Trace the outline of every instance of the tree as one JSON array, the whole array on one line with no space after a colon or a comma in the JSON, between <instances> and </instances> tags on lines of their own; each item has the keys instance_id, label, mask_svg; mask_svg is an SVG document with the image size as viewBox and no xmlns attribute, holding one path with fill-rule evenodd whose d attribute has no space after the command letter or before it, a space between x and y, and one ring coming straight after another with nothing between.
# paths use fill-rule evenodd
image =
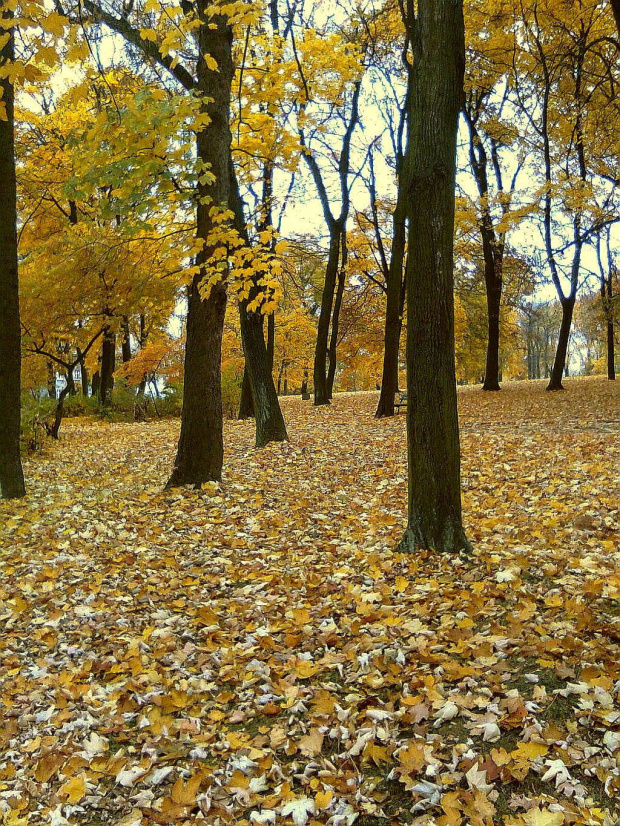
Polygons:
<instances>
[{"instance_id":1,"label":"tree","mask_svg":"<svg viewBox=\"0 0 620 826\"><path fill-rule=\"evenodd\" d=\"M0 188L2 192L0 199L0 423L0 492L3 498L17 498L25 495L25 487L20 455L21 382L20 318L18 280L16 180L14 144L14 87L11 77L11 71L15 58L14 35L12 6L0 0L0 130Z\"/></svg>"},{"instance_id":2,"label":"tree","mask_svg":"<svg viewBox=\"0 0 620 826\"><path fill-rule=\"evenodd\" d=\"M419 0L416 16L410 3L406 19L413 55L410 83L409 143L411 154L409 185L411 204L406 275L407 283L407 349L408 525L400 547L407 552L421 547L449 553L470 549L461 522L460 455L454 353L453 238L454 231L457 122L462 103L465 55L463 9L462 0Z\"/></svg>"},{"instance_id":3,"label":"tree","mask_svg":"<svg viewBox=\"0 0 620 826\"><path fill-rule=\"evenodd\" d=\"M517 63L517 92L521 111L532 130L531 141L537 156L542 185L540 197L542 232L547 267L562 309L556 352L547 390L562 390L574 309L582 277L583 248L601 229L617 220L614 198L617 181L617 153L609 152L608 146L616 139L614 120L617 115L614 71L619 55L609 34L611 21L595 0L568 5L549 1L528 3L521 1L522 36Z\"/></svg>"},{"instance_id":4,"label":"tree","mask_svg":"<svg viewBox=\"0 0 620 826\"><path fill-rule=\"evenodd\" d=\"M385 120L392 154L389 164L393 169L396 180L396 197L390 215L390 241L387 245L382 236L372 146L369 154L370 168L369 190L371 223L374 229L375 243L385 286L384 348L380 396L375 414L377 418L393 416L395 396L399 386L399 356L406 291L405 270L409 184L407 177L409 162L407 119L411 86L411 66L407 57L410 46L408 27L402 31L402 19L398 21L397 10L388 4L383 15L378 18L377 34L384 42L387 50L379 64L378 78L387 86L382 101L376 103ZM405 88L403 91L401 75L404 67L406 78ZM386 100L392 104L385 106Z\"/></svg>"},{"instance_id":5,"label":"tree","mask_svg":"<svg viewBox=\"0 0 620 826\"><path fill-rule=\"evenodd\" d=\"M620 37L620 0L610 0L611 6L612 8L619 37Z\"/></svg>"},{"instance_id":6,"label":"tree","mask_svg":"<svg viewBox=\"0 0 620 826\"><path fill-rule=\"evenodd\" d=\"M186 248L190 228L182 218L175 226L172 206L164 196L172 175L183 180L181 157L173 164L168 156L172 141L165 135L146 141L142 130L164 115L187 117L178 104L171 113L167 104L129 72L116 73L109 72L104 85L97 76L90 76L55 100L47 100L44 112L21 111L18 128L21 282L23 341L26 352L42 355L65 370L67 385L60 401L74 389L74 368L80 366L83 393L87 394L87 356L96 341L103 339L96 392L103 404L110 404L116 357L116 336L122 332L124 357L128 356L131 319L141 318L141 331L136 337L143 341L147 328L166 327L178 292L173 273L178 267L178 253ZM53 435L57 437L63 410L60 403Z\"/></svg>"},{"instance_id":7,"label":"tree","mask_svg":"<svg viewBox=\"0 0 620 826\"><path fill-rule=\"evenodd\" d=\"M610 230L607 226L605 233L599 233L596 238L596 247L602 315L604 319L606 351L606 360L607 378L612 381L616 379L615 364L615 317L617 313L615 305L617 298L614 294L614 286L618 279L618 274L615 264L612 249ZM603 251L603 239L604 234L606 255Z\"/></svg>"},{"instance_id":8,"label":"tree","mask_svg":"<svg viewBox=\"0 0 620 826\"><path fill-rule=\"evenodd\" d=\"M346 33L335 31L318 32L306 24L303 41L298 46L294 26L290 27L291 41L301 88L301 100L297 115L298 131L302 154L317 192L328 236L328 251L320 303L313 371L315 405L329 404L332 396L337 364L337 351L339 316L347 273L347 226L351 205L351 190L352 140L358 124L363 68L354 31L348 39ZM330 198L331 181L338 195ZM325 136L331 128L333 132L327 142ZM338 141L338 152L332 147Z\"/></svg>"},{"instance_id":9,"label":"tree","mask_svg":"<svg viewBox=\"0 0 620 826\"><path fill-rule=\"evenodd\" d=\"M492 91L486 89L482 92L469 89L464 113L469 132L469 150L470 164L479 194L479 208L478 225L482 243L487 314L487 342L483 389L489 391L500 391L500 318L504 275L503 271L506 242L507 219L520 165L512 176L509 191L505 190L499 150L502 145L492 130L485 130L481 120L483 109ZM493 169L496 197L499 207L499 217L494 217L493 204L493 195L490 184L489 165ZM485 131L492 131L490 136L484 135ZM489 144L490 152L485 146L485 141Z\"/></svg>"},{"instance_id":10,"label":"tree","mask_svg":"<svg viewBox=\"0 0 620 826\"><path fill-rule=\"evenodd\" d=\"M220 253L233 215L231 211L231 179L234 175L231 164L231 88L234 75L233 52L233 28L236 22L257 18L246 3L221 4L207 0L167 8L147 2L138 6L119 4L112 13L100 3L85 0L84 7L94 22L103 24L123 37L131 49L138 50L144 60L164 70L193 99L198 101L199 110L194 124L198 173L194 194L196 214L196 252L192 280L187 290L188 306L186 336L184 395L180 434L174 468L166 486L171 487L221 479L223 459L223 434L221 384L221 350L227 296L226 265ZM216 260L222 265L217 278L207 275L207 268ZM187 57L184 62L171 54L176 48ZM263 381L274 383L270 376Z\"/></svg>"}]
</instances>

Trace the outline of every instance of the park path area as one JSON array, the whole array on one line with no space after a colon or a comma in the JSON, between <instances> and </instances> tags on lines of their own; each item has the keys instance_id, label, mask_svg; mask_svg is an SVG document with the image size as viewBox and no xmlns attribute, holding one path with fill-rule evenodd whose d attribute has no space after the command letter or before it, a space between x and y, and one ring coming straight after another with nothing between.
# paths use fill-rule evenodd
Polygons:
<instances>
[{"instance_id":1,"label":"park path area","mask_svg":"<svg viewBox=\"0 0 620 826\"><path fill-rule=\"evenodd\" d=\"M615 824L620 814L620 405L620 386L598 379L568 380L565 393L545 394L543 382L508 384L500 394L460 389L465 523L475 551L469 560L395 553L406 511L405 416L375 421L376 394L342 394L326 409L293 399L282 400L291 443L253 450L253 422L227 422L225 480L199 490L162 491L173 461L178 421L107 425L78 419L66 423L59 442L26 463L29 499L0 505L0 824L149 824L153 823L360 824Z\"/></svg>"}]
</instances>

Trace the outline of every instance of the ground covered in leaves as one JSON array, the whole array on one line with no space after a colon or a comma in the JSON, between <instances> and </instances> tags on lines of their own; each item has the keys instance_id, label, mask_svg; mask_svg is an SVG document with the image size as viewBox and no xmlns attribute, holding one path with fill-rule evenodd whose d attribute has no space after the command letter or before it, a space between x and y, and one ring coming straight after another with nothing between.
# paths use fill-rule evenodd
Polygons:
<instances>
[{"instance_id":1,"label":"ground covered in leaves","mask_svg":"<svg viewBox=\"0 0 620 826\"><path fill-rule=\"evenodd\" d=\"M375 394L339 395L330 409L284 400L291 443L254 451L252 423L227 423L226 475L222 487L161 492L174 456L178 422L126 425L67 422L60 442L27 463L29 499L0 505L0 822L4 824L270 824L536 824L617 823L620 793L620 388L600 380L573 380L564 394L546 394L540 382L509 385L498 395L467 388L460 392L466 525L476 550L468 560L396 554L406 505L405 418L374 420Z\"/></svg>"}]
</instances>

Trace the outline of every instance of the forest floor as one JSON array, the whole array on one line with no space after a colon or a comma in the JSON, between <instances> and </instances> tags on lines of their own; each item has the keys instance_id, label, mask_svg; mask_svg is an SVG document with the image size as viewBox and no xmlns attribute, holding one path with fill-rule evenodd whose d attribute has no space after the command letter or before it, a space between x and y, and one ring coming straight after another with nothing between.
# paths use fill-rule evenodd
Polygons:
<instances>
[{"instance_id":1,"label":"forest floor","mask_svg":"<svg viewBox=\"0 0 620 826\"><path fill-rule=\"evenodd\" d=\"M465 521L475 551L468 560L395 553L406 510L405 417L375 421L376 394L338 395L330 409L293 399L282 400L291 442L255 451L252 422L226 423L226 471L222 486L162 492L174 455L178 421L107 425L76 419L63 425L60 441L26 463L29 499L0 504L0 817L3 826L178 823L239 824L530 824L617 824L620 811L620 385L588 378L568 381L566 393L545 394L543 382L508 384L499 395L468 388L460 390Z\"/></svg>"}]
</instances>

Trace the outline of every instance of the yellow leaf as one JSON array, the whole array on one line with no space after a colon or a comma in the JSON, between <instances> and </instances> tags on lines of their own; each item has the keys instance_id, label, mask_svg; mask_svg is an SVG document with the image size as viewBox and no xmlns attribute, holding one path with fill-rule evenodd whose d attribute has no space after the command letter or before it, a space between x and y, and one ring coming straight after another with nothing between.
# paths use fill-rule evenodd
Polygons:
<instances>
[{"instance_id":1,"label":"yellow leaf","mask_svg":"<svg viewBox=\"0 0 620 826\"><path fill-rule=\"evenodd\" d=\"M197 793L200 787L202 780L202 774L197 774L185 782L179 777L172 788L171 797L173 802L183 806L190 806L195 804Z\"/></svg>"},{"instance_id":2,"label":"yellow leaf","mask_svg":"<svg viewBox=\"0 0 620 826\"><path fill-rule=\"evenodd\" d=\"M76 804L82 800L87 791L84 775L79 775L68 780L63 784L59 791L59 796L66 798L66 802L70 804Z\"/></svg>"},{"instance_id":3,"label":"yellow leaf","mask_svg":"<svg viewBox=\"0 0 620 826\"><path fill-rule=\"evenodd\" d=\"M510 752L510 756L515 759L524 759L529 761L533 761L538 757L544 756L548 752L549 748L547 745L534 742L521 742L515 751Z\"/></svg>"},{"instance_id":4,"label":"yellow leaf","mask_svg":"<svg viewBox=\"0 0 620 826\"><path fill-rule=\"evenodd\" d=\"M333 798L333 791L330 789L318 792L315 798L316 807L320 810L326 809L330 804Z\"/></svg>"},{"instance_id":5,"label":"yellow leaf","mask_svg":"<svg viewBox=\"0 0 620 826\"><path fill-rule=\"evenodd\" d=\"M561 826L564 822L564 815L560 812L553 812L537 809L530 809L523 817L523 822L529 826Z\"/></svg>"},{"instance_id":6,"label":"yellow leaf","mask_svg":"<svg viewBox=\"0 0 620 826\"><path fill-rule=\"evenodd\" d=\"M319 667L308 661L301 660L297 663L294 670L297 676L302 679L307 679L315 675L318 671Z\"/></svg>"}]
</instances>

